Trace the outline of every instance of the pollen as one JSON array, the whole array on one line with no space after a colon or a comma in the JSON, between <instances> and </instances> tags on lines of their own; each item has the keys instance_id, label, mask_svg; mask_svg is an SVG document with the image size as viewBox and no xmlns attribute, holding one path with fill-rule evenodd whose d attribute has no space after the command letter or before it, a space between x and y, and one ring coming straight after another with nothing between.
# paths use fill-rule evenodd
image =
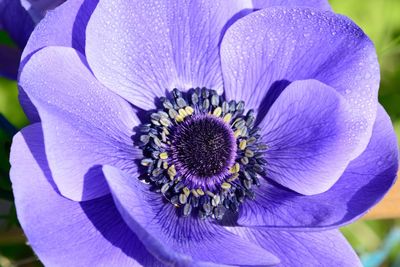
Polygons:
<instances>
[{"instance_id":1,"label":"pollen","mask_svg":"<svg viewBox=\"0 0 400 267\"><path fill-rule=\"evenodd\" d=\"M234 174L232 173L238 173L240 170L240 165L239 163L235 163L230 169L230 173Z\"/></svg>"},{"instance_id":2,"label":"pollen","mask_svg":"<svg viewBox=\"0 0 400 267\"><path fill-rule=\"evenodd\" d=\"M188 115L192 115L194 113L194 109L192 107L188 106L186 108L185 106L185 111Z\"/></svg>"},{"instance_id":3,"label":"pollen","mask_svg":"<svg viewBox=\"0 0 400 267\"><path fill-rule=\"evenodd\" d=\"M168 153L166 152L162 152L162 154L161 152L159 156L161 160L162 158L163 160L168 159Z\"/></svg>"},{"instance_id":4,"label":"pollen","mask_svg":"<svg viewBox=\"0 0 400 267\"><path fill-rule=\"evenodd\" d=\"M213 115L217 117L218 117L222 114L222 110L221 107L217 107L213 112Z\"/></svg>"},{"instance_id":5,"label":"pollen","mask_svg":"<svg viewBox=\"0 0 400 267\"><path fill-rule=\"evenodd\" d=\"M239 144L239 148L240 150L244 150L246 148L247 142L244 138L243 140L241 140Z\"/></svg>"},{"instance_id":6,"label":"pollen","mask_svg":"<svg viewBox=\"0 0 400 267\"><path fill-rule=\"evenodd\" d=\"M223 118L223 119L225 123L229 123L231 121L232 115L233 114L227 113Z\"/></svg>"}]
</instances>

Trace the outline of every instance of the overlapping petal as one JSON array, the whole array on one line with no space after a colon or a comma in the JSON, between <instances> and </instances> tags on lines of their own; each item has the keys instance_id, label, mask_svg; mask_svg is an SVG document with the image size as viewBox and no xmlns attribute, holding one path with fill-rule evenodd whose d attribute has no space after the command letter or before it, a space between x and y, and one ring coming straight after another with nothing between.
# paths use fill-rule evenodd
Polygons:
<instances>
[{"instance_id":1,"label":"overlapping petal","mask_svg":"<svg viewBox=\"0 0 400 267\"><path fill-rule=\"evenodd\" d=\"M30 244L43 263L47 266L162 266L144 247L135 234L132 233L119 214L110 195L81 203L66 199L59 194L52 185L51 171L48 167L43 140L43 133L40 124L34 124L24 129L14 137L10 159L12 167L10 174L12 181L18 217ZM68 175L63 179L69 179Z\"/></svg>"},{"instance_id":2,"label":"overlapping petal","mask_svg":"<svg viewBox=\"0 0 400 267\"><path fill-rule=\"evenodd\" d=\"M379 68L375 50L373 44L360 28L347 18L333 13L301 8L269 8L252 13L241 19L229 28L221 44L221 58L226 95L230 99L241 99L246 102L246 106L258 110L259 121L265 116L274 101L285 88L293 81L304 79L316 79L335 89L342 94L351 107L351 111L355 125L354 130L360 141L359 146L352 156L354 158L364 150L369 140L376 114L377 100L377 94L379 86Z\"/></svg>"},{"instance_id":3,"label":"overlapping petal","mask_svg":"<svg viewBox=\"0 0 400 267\"><path fill-rule=\"evenodd\" d=\"M267 177L290 189L302 194L309 195L321 193L329 189L340 177L350 161L352 153L358 144L352 135L352 117L349 111L350 107L342 96L332 88L315 80L307 80L303 81L296 81L290 84L274 103L259 125L262 133L262 141L269 147L262 153L266 163L266 169Z\"/></svg>"},{"instance_id":4,"label":"overlapping petal","mask_svg":"<svg viewBox=\"0 0 400 267\"><path fill-rule=\"evenodd\" d=\"M230 228L231 231L269 250L279 257L281 261L277 266L282 267L327 266L356 267L361 267L362 265L355 252L347 241L338 230L314 232L281 231L276 229L262 230L255 228L249 228L237 227L235 228Z\"/></svg>"},{"instance_id":5,"label":"overlapping petal","mask_svg":"<svg viewBox=\"0 0 400 267\"><path fill-rule=\"evenodd\" d=\"M334 228L353 221L369 210L373 206L379 202L394 182L398 168L398 153L396 137L389 117L381 106L378 110L377 120L374 125L372 137L367 148L357 159L353 160L338 181L331 189L324 193L312 196L304 196L274 185L264 182L258 190L255 201L244 202L239 219L239 223L244 225L289 228L293 227L314 229L319 228Z\"/></svg>"},{"instance_id":6,"label":"overlapping petal","mask_svg":"<svg viewBox=\"0 0 400 267\"><path fill-rule=\"evenodd\" d=\"M32 34L29 41L26 46L22 56L22 60L25 61L35 52L46 46L60 46L71 47L79 51L84 55L85 53L85 34L88 21L98 2L97 0L76 0L74 1L68 1L61 5L56 10L50 10L44 19L36 26L35 30Z\"/></svg>"},{"instance_id":7,"label":"overlapping petal","mask_svg":"<svg viewBox=\"0 0 400 267\"><path fill-rule=\"evenodd\" d=\"M179 215L172 204L164 202L160 194L150 192L148 186L139 182L136 178L121 172L114 167L106 166L103 169L118 209L127 223L151 253L167 265L186 266L206 266L243 265L247 266L251 265L260 266L277 264L279 260L266 250L231 233L219 225L207 220L200 220L196 217L190 217L186 218Z\"/></svg>"},{"instance_id":8,"label":"overlapping petal","mask_svg":"<svg viewBox=\"0 0 400 267\"><path fill-rule=\"evenodd\" d=\"M36 23L40 21L44 16L48 10L51 10L55 8L64 2L66 0L19 0L27 11L28 11L30 15Z\"/></svg>"},{"instance_id":9,"label":"overlapping petal","mask_svg":"<svg viewBox=\"0 0 400 267\"><path fill-rule=\"evenodd\" d=\"M85 64L85 60L80 53L71 48L59 47L47 47L34 54L22 70L19 83L39 112L43 127L45 150L55 182L63 195L74 200L84 200L94 198L108 193L108 186L103 178L99 165L104 164L113 164L130 172L136 169L135 157L140 157L141 153L133 147L133 142L131 137L134 133L133 129L139 122L132 108L127 102L104 87L95 79Z\"/></svg>"},{"instance_id":10,"label":"overlapping petal","mask_svg":"<svg viewBox=\"0 0 400 267\"><path fill-rule=\"evenodd\" d=\"M250 12L252 6L251 1L223 1L219 0L215 1L153 1L141 0L137 1L118 0L114 1L100 1L88 24L86 52L89 64L97 78L105 85L138 107L145 109L154 109L154 100L174 88L186 90L192 87L203 86L215 89L221 93L223 84L219 55L219 44L222 36L227 27L236 19Z\"/></svg>"},{"instance_id":11,"label":"overlapping petal","mask_svg":"<svg viewBox=\"0 0 400 267\"><path fill-rule=\"evenodd\" d=\"M305 7L318 9L323 10L331 10L328 0L252 0L253 5L254 9L260 9L277 6L292 7Z\"/></svg>"},{"instance_id":12,"label":"overlapping petal","mask_svg":"<svg viewBox=\"0 0 400 267\"><path fill-rule=\"evenodd\" d=\"M77 0L73 1L68 1L60 6L55 10L47 11L47 16L36 26L22 54L20 69L22 69L25 64L34 53L46 46L58 46L73 47L84 55L86 25L93 11L97 4L97 0ZM24 111L27 116L32 123L40 121L37 111L29 99L26 93L19 87L19 100ZM39 3L34 3L42 7L50 4L49 1L38 1ZM54 7L55 2L57 4L64 2L56 0L52 5L46 7Z\"/></svg>"}]
</instances>

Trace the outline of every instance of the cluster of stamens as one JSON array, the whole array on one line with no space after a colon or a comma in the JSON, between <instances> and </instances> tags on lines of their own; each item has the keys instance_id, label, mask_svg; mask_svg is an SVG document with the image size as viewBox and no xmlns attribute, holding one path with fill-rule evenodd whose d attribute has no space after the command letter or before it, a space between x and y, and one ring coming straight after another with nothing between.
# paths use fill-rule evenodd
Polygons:
<instances>
[{"instance_id":1,"label":"cluster of stamens","mask_svg":"<svg viewBox=\"0 0 400 267\"><path fill-rule=\"evenodd\" d=\"M240 204L247 198L255 199L254 186L259 186L259 175L264 175L265 160L263 156L263 151L268 148L258 140L260 136L259 129L255 127L255 114L252 109L245 113L243 101L227 101L214 90L196 88L184 93L174 88L170 97L160 98L160 108L152 112L149 117L150 122L139 127L139 146L143 151L144 158L140 161L145 173L141 178L152 185L153 189L161 194L180 211L183 216L195 215L203 219L209 217L221 220L227 211L237 212Z\"/></svg>"}]
</instances>

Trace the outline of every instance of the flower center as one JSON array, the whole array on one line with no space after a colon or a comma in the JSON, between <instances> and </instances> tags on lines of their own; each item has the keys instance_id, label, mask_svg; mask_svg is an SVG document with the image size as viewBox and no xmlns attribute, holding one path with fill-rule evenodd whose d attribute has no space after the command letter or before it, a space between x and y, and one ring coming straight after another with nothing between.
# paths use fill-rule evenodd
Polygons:
<instances>
[{"instance_id":1,"label":"flower center","mask_svg":"<svg viewBox=\"0 0 400 267\"><path fill-rule=\"evenodd\" d=\"M197 115L185 121L176 128L172 141L171 148L175 165L180 169L183 176L195 183L198 181L204 184L203 181L216 176L226 175L233 164L236 156L236 140L233 132L229 125L219 118L212 115Z\"/></svg>"},{"instance_id":2,"label":"flower center","mask_svg":"<svg viewBox=\"0 0 400 267\"><path fill-rule=\"evenodd\" d=\"M176 89L171 92L171 96L160 99L160 107L149 115L149 123L142 124L139 128L140 133L139 146L143 151L144 158L140 161L144 169L143 179L152 185L154 189L162 194L164 198L180 210L183 216L195 215L203 219L209 217L221 220L227 211L237 212L240 204L247 198L254 199L255 195L253 185L259 185L259 176L263 176L265 161L263 157L263 151L268 148L259 141L259 129L254 127L255 119L255 114L252 109L244 113L244 101L226 101L213 90L196 88L184 93Z\"/></svg>"}]
</instances>

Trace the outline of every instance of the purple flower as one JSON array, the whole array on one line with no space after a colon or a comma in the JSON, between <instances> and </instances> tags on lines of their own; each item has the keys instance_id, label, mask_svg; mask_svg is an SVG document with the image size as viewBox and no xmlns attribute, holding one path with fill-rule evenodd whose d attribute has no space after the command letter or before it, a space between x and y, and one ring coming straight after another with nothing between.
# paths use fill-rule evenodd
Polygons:
<instances>
[{"instance_id":1,"label":"purple flower","mask_svg":"<svg viewBox=\"0 0 400 267\"><path fill-rule=\"evenodd\" d=\"M396 138L389 118L377 101L379 82L379 68L374 47L366 35L349 19L325 10L330 8L325 1L306 1L306 7L288 7L297 1L140 1L69 1L46 16L34 31L24 52L20 76L21 101L28 116L34 122L14 137L11 155L11 173L18 217L32 247L44 264L51 266L166 266L260 266L277 264L283 266L360 266L359 259L336 228L354 221L380 200L394 182L398 161Z\"/></svg>"},{"instance_id":2,"label":"purple flower","mask_svg":"<svg viewBox=\"0 0 400 267\"><path fill-rule=\"evenodd\" d=\"M17 47L11 47L4 45L0 45L0 76L1 76L11 79L16 79L22 50L24 49L28 39L34 28L36 23L44 16L46 11L55 7L66 0L0 0L0 30L5 30L17 45Z\"/></svg>"}]
</instances>

